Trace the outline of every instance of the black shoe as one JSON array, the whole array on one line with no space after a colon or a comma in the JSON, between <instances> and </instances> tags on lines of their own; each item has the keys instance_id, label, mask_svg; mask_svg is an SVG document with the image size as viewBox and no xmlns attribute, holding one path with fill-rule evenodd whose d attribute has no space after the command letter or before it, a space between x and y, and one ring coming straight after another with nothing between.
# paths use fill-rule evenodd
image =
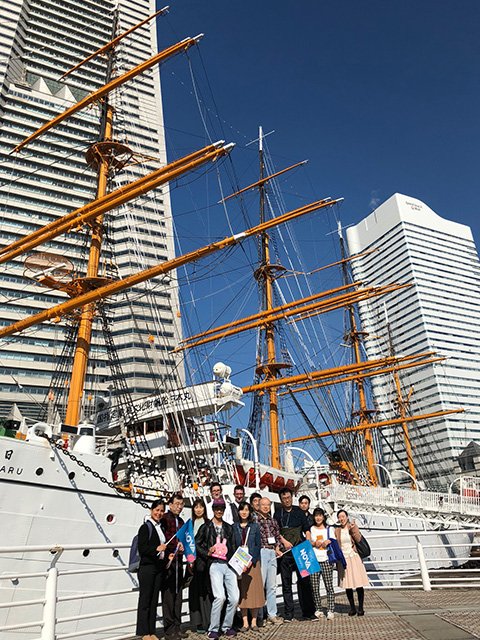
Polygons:
<instances>
[{"instance_id":1,"label":"black shoe","mask_svg":"<svg viewBox=\"0 0 480 640\"><path fill-rule=\"evenodd\" d=\"M353 608L349 610L348 615L351 616L355 616L357 613L356 609Z\"/></svg>"},{"instance_id":2,"label":"black shoe","mask_svg":"<svg viewBox=\"0 0 480 640\"><path fill-rule=\"evenodd\" d=\"M364 611L363 609L359 609L357 613L358 616L364 616Z\"/></svg>"}]
</instances>

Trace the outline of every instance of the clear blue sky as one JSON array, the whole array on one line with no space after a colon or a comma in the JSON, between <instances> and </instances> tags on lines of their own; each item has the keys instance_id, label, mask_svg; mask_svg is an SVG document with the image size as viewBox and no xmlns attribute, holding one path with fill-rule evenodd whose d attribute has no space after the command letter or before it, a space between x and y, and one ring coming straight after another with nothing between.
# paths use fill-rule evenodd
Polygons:
<instances>
[{"instance_id":1,"label":"clear blue sky","mask_svg":"<svg viewBox=\"0 0 480 640\"><path fill-rule=\"evenodd\" d=\"M343 223L356 223L371 211L373 202L382 202L396 191L421 199L441 216L472 226L476 240L480 242L478 182L480 134L480 3L476 0L337 0L331 3L320 0L263 0L236 2L232 0L172 0L169 17L158 22L161 44L205 32L199 53L191 51L192 64L198 79L204 103L225 122L210 120L210 130L237 143L234 161L242 166L249 154L240 147L255 136L259 123L266 131L275 130L268 143L278 168L303 159L310 159L302 195L342 196L346 199L341 211ZM166 88L164 101L167 127L202 136L202 125L189 95L184 63L178 60L162 72ZM203 141L184 137L186 148ZM171 144L178 144L172 131Z\"/></svg>"},{"instance_id":2,"label":"clear blue sky","mask_svg":"<svg viewBox=\"0 0 480 640\"><path fill-rule=\"evenodd\" d=\"M338 0L329 3L318 0L263 0L236 2L229 0L173 0L169 16L158 21L160 48L197 33L206 34L198 49L189 52L195 91L188 62L183 56L162 67L167 142L171 159L220 137L236 143L231 162L224 165L233 181L222 183L226 193L258 180L258 163L255 146L245 146L257 136L258 126L275 133L268 137L268 145L277 170L308 158L308 167L296 171L280 184L289 209L326 196L346 198L339 211L344 225L355 224L397 191L420 199L441 216L472 226L475 239L480 243L478 182L480 135L479 123L480 111L480 3L476 0ZM255 244L233 255L231 276L208 286L207 275L214 272L215 260L192 268L185 296L196 300L196 318L192 327L185 325L186 334L253 312L257 301L255 286L250 284L255 256ZM189 187L172 191L174 217L183 251L230 233L223 208L215 205L220 196L214 172L185 182ZM197 358L198 369L220 358L233 366L236 384L249 384L253 375L254 335L239 339L239 346L229 341ZM321 216L298 227L312 269L334 261L339 256L328 252L330 225L323 225ZM325 320L330 342L338 345L344 336L341 322ZM247 227L240 211L229 205L229 219L235 233ZM253 197L247 203L248 222L255 225L259 206ZM315 358L323 367L328 360L322 333ZM231 291L239 283L248 299L245 304ZM322 431L323 425L314 406L315 426Z\"/></svg>"}]
</instances>

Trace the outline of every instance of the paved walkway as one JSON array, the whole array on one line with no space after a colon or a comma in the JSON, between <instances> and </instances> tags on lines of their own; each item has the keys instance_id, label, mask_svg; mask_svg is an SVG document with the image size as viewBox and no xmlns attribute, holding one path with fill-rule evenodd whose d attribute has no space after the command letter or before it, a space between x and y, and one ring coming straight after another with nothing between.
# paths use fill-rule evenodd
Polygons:
<instances>
[{"instance_id":1,"label":"paved walkway","mask_svg":"<svg viewBox=\"0 0 480 640\"><path fill-rule=\"evenodd\" d=\"M428 592L417 590L370 590L365 593L365 617L348 617L349 608L345 595L337 595L335 620L331 621L325 619L317 621L297 621L287 624L266 627L259 633L248 632L238 635L239 640L402 640L465 640L480 639L480 591L476 589L445 589ZM205 640L205 636L190 632L189 637L193 640Z\"/></svg>"}]
</instances>

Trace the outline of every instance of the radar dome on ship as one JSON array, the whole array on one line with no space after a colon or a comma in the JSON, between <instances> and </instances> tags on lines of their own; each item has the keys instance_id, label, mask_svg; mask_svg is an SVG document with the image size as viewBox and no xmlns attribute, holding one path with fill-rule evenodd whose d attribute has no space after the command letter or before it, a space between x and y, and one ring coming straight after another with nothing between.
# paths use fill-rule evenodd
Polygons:
<instances>
[{"instance_id":1,"label":"radar dome on ship","mask_svg":"<svg viewBox=\"0 0 480 640\"><path fill-rule=\"evenodd\" d=\"M214 365L213 369L213 373L216 377L221 378L225 380L228 380L232 372L231 367L221 362L219 362Z\"/></svg>"},{"instance_id":2,"label":"radar dome on ship","mask_svg":"<svg viewBox=\"0 0 480 640\"><path fill-rule=\"evenodd\" d=\"M229 381L224 381L220 386L218 390L218 396L223 397L229 396L234 398L237 400L241 398L243 394L243 392L241 388L234 385Z\"/></svg>"}]
</instances>

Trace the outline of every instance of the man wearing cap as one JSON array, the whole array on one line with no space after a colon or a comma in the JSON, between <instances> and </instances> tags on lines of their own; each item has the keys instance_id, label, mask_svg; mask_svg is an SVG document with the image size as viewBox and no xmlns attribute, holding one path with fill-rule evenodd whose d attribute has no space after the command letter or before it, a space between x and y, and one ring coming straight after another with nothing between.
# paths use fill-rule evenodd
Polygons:
<instances>
[{"instance_id":1,"label":"man wearing cap","mask_svg":"<svg viewBox=\"0 0 480 640\"><path fill-rule=\"evenodd\" d=\"M239 598L237 575L233 569L227 564L237 549L233 527L223 520L226 506L225 500L220 497L213 500L212 504L213 518L201 526L196 537L197 554L208 562L211 585L214 598L211 611L211 618L207 638L214 640L218 639L221 633L227 636L236 636L236 632L232 627L233 621ZM225 600L228 602L222 627L220 630L220 622L222 610Z\"/></svg>"}]
</instances>

